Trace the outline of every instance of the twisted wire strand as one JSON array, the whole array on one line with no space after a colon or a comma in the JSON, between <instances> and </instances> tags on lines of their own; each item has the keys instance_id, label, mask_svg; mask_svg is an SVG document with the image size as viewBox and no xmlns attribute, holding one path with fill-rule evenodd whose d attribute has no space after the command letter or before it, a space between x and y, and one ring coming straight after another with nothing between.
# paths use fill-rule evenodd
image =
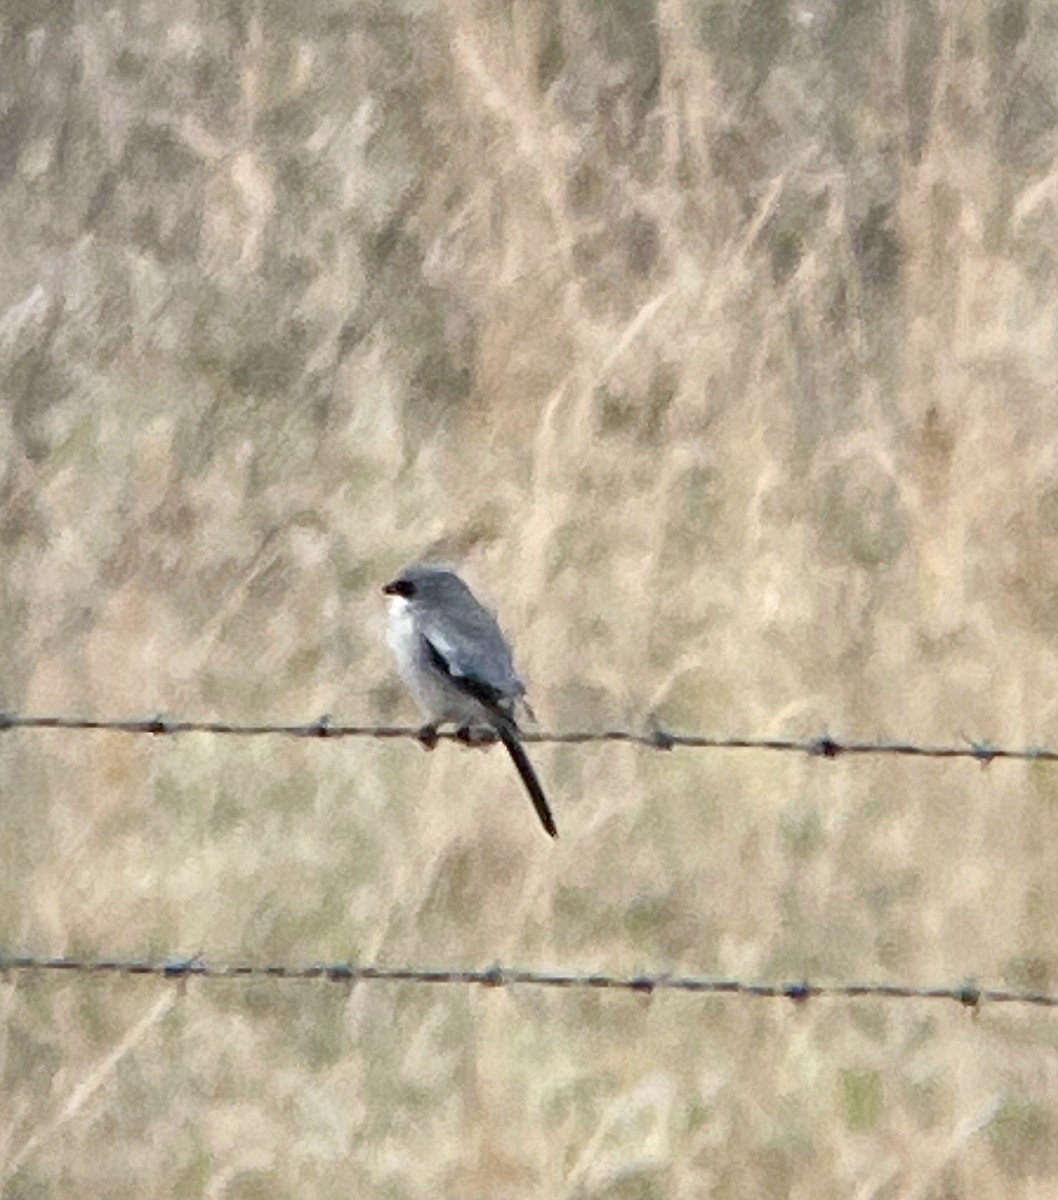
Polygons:
<instances>
[{"instance_id":1,"label":"twisted wire strand","mask_svg":"<svg viewBox=\"0 0 1058 1200\"><path fill-rule=\"evenodd\" d=\"M818 999L947 1000L974 1009L993 1003L1058 1009L1058 995L1040 991L980 986L973 982L949 985L920 985L890 981L812 983L808 981L764 982L715 977L647 973L632 975L524 969L495 965L484 969L436 968L331 962L304 964L241 962L211 962L198 957L168 957L160 960L21 955L0 951L0 978L17 973L39 972L161 978L166 980L321 981L351 985L366 982L461 985L501 988L528 986L557 989L621 992L649 995L665 992L785 1000L801 1003Z\"/></svg>"},{"instance_id":2,"label":"twisted wire strand","mask_svg":"<svg viewBox=\"0 0 1058 1200\"><path fill-rule=\"evenodd\" d=\"M671 732L656 726L640 732L623 728L595 731L523 732L523 740L528 743L567 745L623 743L659 750L691 749L708 750L750 750L796 753L827 759L849 756L885 755L932 759L969 759L985 765L995 760L1058 762L1058 749L1047 747L1006 747L970 739L961 744L926 744L908 740L843 739L826 733L803 739L762 736L732 736ZM113 719L55 715L38 715L0 712L0 733L17 730L96 731L163 736L189 734L243 737L282 736L306 739L338 739L423 740L423 731L416 727L360 724L335 724L325 717L304 723L240 723L183 719L161 715L144 718ZM447 731L435 735L443 740L459 740L458 733Z\"/></svg>"}]
</instances>

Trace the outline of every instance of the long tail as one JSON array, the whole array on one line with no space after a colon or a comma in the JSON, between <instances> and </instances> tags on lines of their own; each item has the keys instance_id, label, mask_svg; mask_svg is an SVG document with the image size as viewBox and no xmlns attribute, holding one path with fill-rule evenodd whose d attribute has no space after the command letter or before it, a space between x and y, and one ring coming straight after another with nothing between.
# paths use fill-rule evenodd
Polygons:
<instances>
[{"instance_id":1,"label":"long tail","mask_svg":"<svg viewBox=\"0 0 1058 1200\"><path fill-rule=\"evenodd\" d=\"M504 722L498 726L497 731L515 766L528 792L538 816L546 832L553 838L557 838L558 832L542 786L515 730Z\"/></svg>"}]
</instances>

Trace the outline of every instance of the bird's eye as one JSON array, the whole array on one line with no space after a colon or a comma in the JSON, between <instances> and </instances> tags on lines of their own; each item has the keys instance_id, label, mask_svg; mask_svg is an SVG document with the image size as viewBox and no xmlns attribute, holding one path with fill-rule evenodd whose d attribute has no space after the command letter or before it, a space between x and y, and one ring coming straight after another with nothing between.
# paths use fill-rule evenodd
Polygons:
<instances>
[{"instance_id":1,"label":"bird's eye","mask_svg":"<svg viewBox=\"0 0 1058 1200\"><path fill-rule=\"evenodd\" d=\"M390 595L396 595L408 599L416 594L416 589L414 584L407 580L402 579L398 579L384 585L382 589L383 593Z\"/></svg>"}]
</instances>

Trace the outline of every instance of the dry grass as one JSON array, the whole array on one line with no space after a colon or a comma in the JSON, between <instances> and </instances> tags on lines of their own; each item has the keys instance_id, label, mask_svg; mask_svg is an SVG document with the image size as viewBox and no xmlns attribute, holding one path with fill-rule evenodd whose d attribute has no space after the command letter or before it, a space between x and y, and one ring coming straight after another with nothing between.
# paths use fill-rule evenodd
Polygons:
<instances>
[{"instance_id":1,"label":"dry grass","mask_svg":"<svg viewBox=\"0 0 1058 1200\"><path fill-rule=\"evenodd\" d=\"M706 731L1058 743L1058 109L1058 29L1046 0L887 3L690 0L310 0L297 4L11 2L0 13L0 356L4 631L0 703L10 709L294 720L411 718L380 639L379 581L426 549L457 561L503 613L545 728L662 720ZM1050 768L538 748L563 837L549 846L501 756L413 746L10 734L1 737L0 945L31 950L691 971L768 978L880 978L1058 987L1058 773ZM0 983L0 1196L653 1198L1058 1196L1058 1033L1049 1014L901 1004L809 1004L364 986L266 986L20 978Z\"/></svg>"}]
</instances>

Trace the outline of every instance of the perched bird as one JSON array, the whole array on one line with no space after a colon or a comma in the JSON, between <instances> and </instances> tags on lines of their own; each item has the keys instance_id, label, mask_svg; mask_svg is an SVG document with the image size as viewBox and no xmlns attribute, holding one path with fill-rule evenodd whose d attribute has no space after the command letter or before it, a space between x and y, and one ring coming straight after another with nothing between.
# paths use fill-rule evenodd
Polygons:
<instances>
[{"instance_id":1,"label":"perched bird","mask_svg":"<svg viewBox=\"0 0 1058 1200\"><path fill-rule=\"evenodd\" d=\"M472 743L476 731L493 730L507 750L527 790L543 827L552 838L558 834L545 794L521 742L515 715L516 704L524 701L525 687L515 672L510 648L492 614L477 600L463 580L451 570L429 565L411 565L381 589L390 599L388 637L401 674L428 722L421 734L425 745L435 740L438 726L454 722L460 737Z\"/></svg>"}]
</instances>

